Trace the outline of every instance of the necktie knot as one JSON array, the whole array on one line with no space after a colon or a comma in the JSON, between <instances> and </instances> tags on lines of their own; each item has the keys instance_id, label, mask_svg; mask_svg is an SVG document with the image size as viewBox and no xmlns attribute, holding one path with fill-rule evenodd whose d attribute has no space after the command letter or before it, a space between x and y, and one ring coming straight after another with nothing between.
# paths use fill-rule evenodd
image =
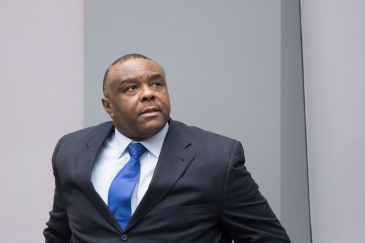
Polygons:
<instances>
[{"instance_id":1,"label":"necktie knot","mask_svg":"<svg viewBox=\"0 0 365 243\"><path fill-rule=\"evenodd\" d=\"M146 148L140 143L133 143L128 145L127 149L131 157L137 157L139 159L143 154L146 150Z\"/></svg>"}]
</instances>

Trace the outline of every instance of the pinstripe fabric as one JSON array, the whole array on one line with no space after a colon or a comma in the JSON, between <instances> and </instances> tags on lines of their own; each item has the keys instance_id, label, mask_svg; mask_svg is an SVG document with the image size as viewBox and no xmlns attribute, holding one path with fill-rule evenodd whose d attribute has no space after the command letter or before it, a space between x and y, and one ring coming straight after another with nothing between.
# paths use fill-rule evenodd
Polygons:
<instances>
[{"instance_id":1,"label":"pinstripe fabric","mask_svg":"<svg viewBox=\"0 0 365 243\"><path fill-rule=\"evenodd\" d=\"M62 138L56 147L53 159L53 165L56 183L54 206L50 214L50 219L44 232L47 242L67 242L71 239L75 243L95 243L134 242L143 243L184 242L231 243L232 239L236 242L289 242L288 237L273 213L264 197L258 192L258 187L244 166L244 156L241 144L234 140L174 121L170 120L170 126L150 186L124 231L122 231L110 211L94 189L90 181L91 169L98 150L106 138L114 128L111 123L106 123L71 134Z\"/></svg>"}]
</instances>

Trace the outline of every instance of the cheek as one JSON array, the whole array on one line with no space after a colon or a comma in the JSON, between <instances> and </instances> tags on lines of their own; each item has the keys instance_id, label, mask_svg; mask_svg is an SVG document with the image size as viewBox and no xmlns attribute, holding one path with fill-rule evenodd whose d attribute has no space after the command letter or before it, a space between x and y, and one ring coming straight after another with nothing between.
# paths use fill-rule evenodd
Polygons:
<instances>
[{"instance_id":1,"label":"cheek","mask_svg":"<svg viewBox=\"0 0 365 243\"><path fill-rule=\"evenodd\" d=\"M170 109L170 102L169 97L167 92L166 95L164 95L162 100L164 108L167 110L165 111L169 111Z\"/></svg>"},{"instance_id":2,"label":"cheek","mask_svg":"<svg viewBox=\"0 0 365 243\"><path fill-rule=\"evenodd\" d=\"M121 107L121 102L119 101L114 101L113 104L112 109L112 113L113 111L114 116L118 117L124 113L124 109L122 105Z\"/></svg>"},{"instance_id":3,"label":"cheek","mask_svg":"<svg viewBox=\"0 0 365 243\"><path fill-rule=\"evenodd\" d=\"M136 106L134 102L131 102L131 100L121 100L118 104L116 113L117 112L125 119L132 118L136 113Z\"/></svg>"}]
</instances>

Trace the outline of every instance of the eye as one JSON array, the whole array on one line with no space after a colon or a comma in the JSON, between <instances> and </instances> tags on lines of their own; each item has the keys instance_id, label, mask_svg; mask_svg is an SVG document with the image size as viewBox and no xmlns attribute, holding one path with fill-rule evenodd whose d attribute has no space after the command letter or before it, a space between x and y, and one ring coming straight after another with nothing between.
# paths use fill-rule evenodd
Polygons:
<instances>
[{"instance_id":1,"label":"eye","mask_svg":"<svg viewBox=\"0 0 365 243\"><path fill-rule=\"evenodd\" d=\"M154 81L153 86L161 86L163 85L159 82L155 82Z\"/></svg>"},{"instance_id":2,"label":"eye","mask_svg":"<svg viewBox=\"0 0 365 243\"><path fill-rule=\"evenodd\" d=\"M136 85L130 85L132 86L128 86L127 89L128 91L132 91L138 88L137 87Z\"/></svg>"}]
</instances>

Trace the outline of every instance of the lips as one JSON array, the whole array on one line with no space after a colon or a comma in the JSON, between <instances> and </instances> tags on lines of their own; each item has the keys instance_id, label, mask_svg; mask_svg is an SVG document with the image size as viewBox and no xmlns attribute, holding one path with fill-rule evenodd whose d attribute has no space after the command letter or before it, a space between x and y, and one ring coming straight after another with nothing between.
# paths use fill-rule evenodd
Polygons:
<instances>
[{"instance_id":1,"label":"lips","mask_svg":"<svg viewBox=\"0 0 365 243\"><path fill-rule=\"evenodd\" d=\"M145 114L157 112L160 110L156 107L148 107L144 109L143 109L141 113L141 114Z\"/></svg>"}]
</instances>

